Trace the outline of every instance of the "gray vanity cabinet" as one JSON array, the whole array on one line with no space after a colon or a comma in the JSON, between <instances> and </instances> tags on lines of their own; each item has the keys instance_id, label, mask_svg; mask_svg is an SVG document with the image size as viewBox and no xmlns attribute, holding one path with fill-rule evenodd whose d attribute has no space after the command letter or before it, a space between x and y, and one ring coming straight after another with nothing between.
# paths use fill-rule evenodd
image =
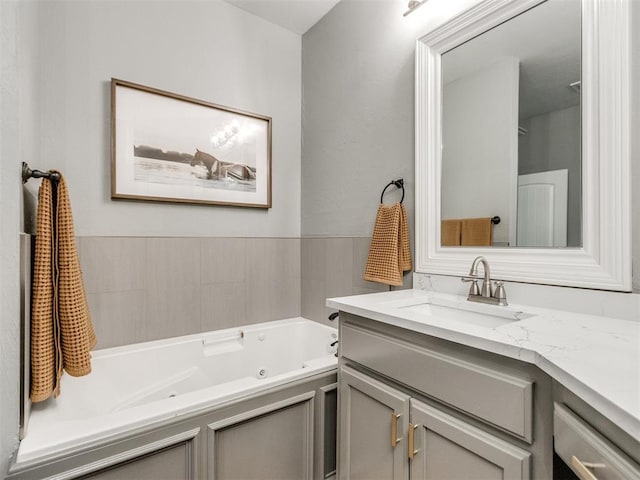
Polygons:
<instances>
[{"instance_id":1,"label":"gray vanity cabinet","mask_svg":"<svg viewBox=\"0 0 640 480\"><path fill-rule=\"evenodd\" d=\"M415 480L451 480L478 479L523 480L552 478L552 396L550 379L533 367L513 360L347 313L341 311L339 387L339 479L344 480L406 479Z\"/></svg>"},{"instance_id":2,"label":"gray vanity cabinet","mask_svg":"<svg viewBox=\"0 0 640 480\"><path fill-rule=\"evenodd\" d=\"M340 372L341 413L340 446L340 478L355 480L386 480L415 479L426 480L503 479L524 480L529 479L529 453L520 449L383 383L344 365Z\"/></svg>"}]
</instances>

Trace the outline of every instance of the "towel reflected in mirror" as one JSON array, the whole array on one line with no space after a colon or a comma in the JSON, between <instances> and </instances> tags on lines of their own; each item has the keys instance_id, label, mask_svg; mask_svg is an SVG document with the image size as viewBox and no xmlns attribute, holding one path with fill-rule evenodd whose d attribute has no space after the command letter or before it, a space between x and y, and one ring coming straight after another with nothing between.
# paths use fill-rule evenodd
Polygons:
<instances>
[{"instance_id":1,"label":"towel reflected in mirror","mask_svg":"<svg viewBox=\"0 0 640 480\"><path fill-rule=\"evenodd\" d=\"M448 219L441 221L441 246L492 246L493 242L493 226L492 217L484 217L480 218Z\"/></svg>"}]
</instances>

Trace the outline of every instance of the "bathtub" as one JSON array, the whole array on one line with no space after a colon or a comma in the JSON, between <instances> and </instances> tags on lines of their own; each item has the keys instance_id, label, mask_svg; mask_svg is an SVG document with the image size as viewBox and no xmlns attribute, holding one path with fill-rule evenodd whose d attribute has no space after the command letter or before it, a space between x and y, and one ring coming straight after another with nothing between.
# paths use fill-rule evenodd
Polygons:
<instances>
[{"instance_id":1,"label":"bathtub","mask_svg":"<svg viewBox=\"0 0 640 480\"><path fill-rule=\"evenodd\" d=\"M76 378L66 375L62 377L61 397L33 405L27 428L27 433L18 450L16 465L33 463L63 455L136 429L169 419L193 415L243 398L250 397L300 379L336 369L337 330L302 318L289 319L94 351L92 357L92 373L85 377Z\"/></svg>"}]
</instances>

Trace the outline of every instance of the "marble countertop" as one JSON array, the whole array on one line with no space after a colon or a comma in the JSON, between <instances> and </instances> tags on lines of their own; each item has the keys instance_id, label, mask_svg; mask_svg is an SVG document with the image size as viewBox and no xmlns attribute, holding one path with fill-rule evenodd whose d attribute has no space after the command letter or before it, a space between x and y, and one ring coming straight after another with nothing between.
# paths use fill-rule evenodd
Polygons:
<instances>
[{"instance_id":1,"label":"marble countertop","mask_svg":"<svg viewBox=\"0 0 640 480\"><path fill-rule=\"evenodd\" d=\"M534 364L578 396L634 438L640 440L640 322L511 304L507 307L473 304L460 296L414 289L327 299L326 306L389 324ZM439 303L456 308L488 314L495 312L513 313L515 319L502 321L495 325L484 325L426 314L419 307L430 302Z\"/></svg>"}]
</instances>

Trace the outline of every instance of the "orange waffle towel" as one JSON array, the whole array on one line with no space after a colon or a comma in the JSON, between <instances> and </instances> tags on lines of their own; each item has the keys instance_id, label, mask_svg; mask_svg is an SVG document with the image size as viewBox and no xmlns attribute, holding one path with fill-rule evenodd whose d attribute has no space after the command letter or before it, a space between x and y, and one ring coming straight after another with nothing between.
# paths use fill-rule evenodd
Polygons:
<instances>
[{"instance_id":1,"label":"orange waffle towel","mask_svg":"<svg viewBox=\"0 0 640 480\"><path fill-rule=\"evenodd\" d=\"M474 218L462 219L461 224L461 246L492 246L492 241L493 225L490 217L484 218Z\"/></svg>"},{"instance_id":2,"label":"orange waffle towel","mask_svg":"<svg viewBox=\"0 0 640 480\"><path fill-rule=\"evenodd\" d=\"M365 280L396 286L403 286L403 272L411 270L412 266L406 211L403 204L398 203L392 206L380 204L377 214L364 276Z\"/></svg>"},{"instance_id":3,"label":"orange waffle towel","mask_svg":"<svg viewBox=\"0 0 640 480\"><path fill-rule=\"evenodd\" d=\"M441 246L461 246L461 220L441 220Z\"/></svg>"},{"instance_id":4,"label":"orange waffle towel","mask_svg":"<svg viewBox=\"0 0 640 480\"><path fill-rule=\"evenodd\" d=\"M47 179L43 179L39 192L37 216L31 323L31 390L30 397L33 402L44 401L52 395L56 398L60 392L60 380L64 368L71 376L83 376L91 372L90 351L97 343L87 304L77 252L68 193L64 178L60 175L57 188Z\"/></svg>"}]
</instances>

